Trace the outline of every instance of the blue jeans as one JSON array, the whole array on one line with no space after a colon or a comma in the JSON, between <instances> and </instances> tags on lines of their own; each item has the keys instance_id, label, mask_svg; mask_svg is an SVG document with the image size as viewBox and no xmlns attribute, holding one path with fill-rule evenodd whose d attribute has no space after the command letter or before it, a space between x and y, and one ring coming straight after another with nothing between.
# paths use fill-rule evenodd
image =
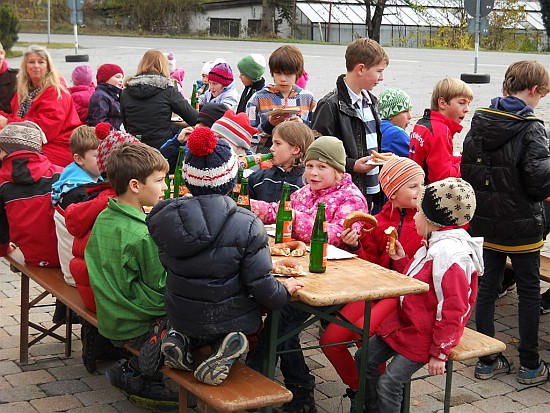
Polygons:
<instances>
[{"instance_id":1,"label":"blue jeans","mask_svg":"<svg viewBox=\"0 0 550 413\"><path fill-rule=\"evenodd\" d=\"M313 389L315 386L315 379L311 374L306 362L301 348L299 335L297 334L277 346L277 351L296 350L296 351L285 353L279 355L281 362L280 368L284 378L285 385L296 385L306 389ZM278 337L280 337L302 324L310 317L310 314L292 307L290 304L286 304L280 311L280 316L278 326ZM263 372L263 364L266 348L266 343L268 331L265 328L261 333L254 352L248 356L246 364L250 367L259 372Z\"/></svg>"},{"instance_id":2,"label":"blue jeans","mask_svg":"<svg viewBox=\"0 0 550 413\"><path fill-rule=\"evenodd\" d=\"M404 385L411 380L412 375L424 365L423 363L414 362L399 354L381 339L378 335L374 335L369 340L369 345L367 359L365 405L367 413L400 413L403 396ZM386 367L385 372L381 375L378 366L386 361L393 356L392 360ZM359 368L361 360L361 351L357 351L355 357L357 367Z\"/></svg>"},{"instance_id":3,"label":"blue jeans","mask_svg":"<svg viewBox=\"0 0 550 413\"><path fill-rule=\"evenodd\" d=\"M540 311L540 251L531 253L515 254L509 254L514 269L517 291L519 299L518 308L518 318L520 342L519 347L519 354L520 364L529 369L533 369L539 367L538 338ZM507 254L500 252L484 249L483 253L485 270L483 276L479 277L479 287L476 308L476 330L493 338L495 334L494 320L495 304L503 279ZM487 364L491 363L495 359L491 356L479 359Z\"/></svg>"}]
</instances>

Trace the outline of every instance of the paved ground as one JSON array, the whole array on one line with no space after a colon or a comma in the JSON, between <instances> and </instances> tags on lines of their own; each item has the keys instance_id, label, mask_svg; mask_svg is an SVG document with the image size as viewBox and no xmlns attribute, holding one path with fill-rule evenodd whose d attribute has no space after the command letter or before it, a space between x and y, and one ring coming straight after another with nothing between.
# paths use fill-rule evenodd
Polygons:
<instances>
[{"instance_id":1,"label":"paved ground","mask_svg":"<svg viewBox=\"0 0 550 413\"><path fill-rule=\"evenodd\" d=\"M144 412L129 404L123 394L110 386L102 374L89 374L82 363L79 325L74 330L73 353L70 359L64 358L64 346L48 338L31 348L29 365L21 366L19 361L20 279L18 274L11 273L4 261L0 259L0 413L61 412L86 413ZM480 381L473 377L473 360L466 363L456 363L453 384L452 413L495 413L499 412L546 413L550 410L550 382L538 386L528 387L518 384L514 374L506 375L487 381ZM306 354L309 367L317 379L316 400L319 413L349 412L349 400L342 398L346 388L340 381L334 370L319 350L307 350ZM513 292L498 301L497 314L497 338L507 343L506 355L518 366L517 295ZM412 385L412 413L438 412L442 410L444 376L438 376L414 381ZM540 336L541 357L550 362L550 314L541 317ZM52 309L34 309L30 319L45 326L51 326ZM318 330L312 327L301 335L303 344L317 344ZM39 293L41 289L31 283L31 296ZM104 370L109 364L101 364L99 369ZM550 254L548 247L544 254ZM427 374L424 368L420 373Z\"/></svg>"}]
</instances>

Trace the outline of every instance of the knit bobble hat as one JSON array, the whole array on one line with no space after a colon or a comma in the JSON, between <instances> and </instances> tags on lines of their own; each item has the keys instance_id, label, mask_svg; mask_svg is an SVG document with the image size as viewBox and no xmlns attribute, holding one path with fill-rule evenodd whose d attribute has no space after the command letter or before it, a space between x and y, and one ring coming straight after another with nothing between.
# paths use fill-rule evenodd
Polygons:
<instances>
[{"instance_id":1,"label":"knit bobble hat","mask_svg":"<svg viewBox=\"0 0 550 413\"><path fill-rule=\"evenodd\" d=\"M13 122L6 125L0 133L0 148L8 154L18 151L23 150L36 152L40 152L42 148L42 144L47 142L46 136L41 129L36 123L29 121L24 121L22 122Z\"/></svg>"},{"instance_id":2,"label":"knit bobble hat","mask_svg":"<svg viewBox=\"0 0 550 413\"><path fill-rule=\"evenodd\" d=\"M439 227L456 226L462 226L466 224L473 218L476 207L476 202L475 193L471 185L467 182L460 178L448 178L430 184L426 187L420 203L420 209L429 222Z\"/></svg>"},{"instance_id":3,"label":"knit bobble hat","mask_svg":"<svg viewBox=\"0 0 550 413\"><path fill-rule=\"evenodd\" d=\"M200 110L196 122L205 124L207 127L211 128L216 121L223 117L223 116L227 110L227 106L225 104L213 102L211 102L204 105Z\"/></svg>"},{"instance_id":4,"label":"knit bobble hat","mask_svg":"<svg viewBox=\"0 0 550 413\"><path fill-rule=\"evenodd\" d=\"M260 80L265 72L266 64L265 58L260 54L251 54L246 56L239 61L237 65L239 71L251 81L255 82Z\"/></svg>"},{"instance_id":5,"label":"knit bobble hat","mask_svg":"<svg viewBox=\"0 0 550 413\"><path fill-rule=\"evenodd\" d=\"M103 174L106 170L107 163L111 152L125 142L132 143L139 142L139 140L133 135L116 130L111 131L111 124L104 122L102 122L96 125L95 130L96 135L100 141L97 151L97 163L99 172Z\"/></svg>"},{"instance_id":6,"label":"knit bobble hat","mask_svg":"<svg viewBox=\"0 0 550 413\"><path fill-rule=\"evenodd\" d=\"M379 175L379 180L382 190L389 199L396 194L398 190L414 177L421 176L424 178L425 174L422 168L414 161L408 158L393 156L381 168Z\"/></svg>"},{"instance_id":7,"label":"knit bobble hat","mask_svg":"<svg viewBox=\"0 0 550 413\"><path fill-rule=\"evenodd\" d=\"M236 114L230 109L225 112L223 117L218 120L212 125L211 130L219 134L237 146L246 149L250 149L252 138L258 131L255 127L251 126L247 115L243 112Z\"/></svg>"},{"instance_id":8,"label":"knit bobble hat","mask_svg":"<svg viewBox=\"0 0 550 413\"><path fill-rule=\"evenodd\" d=\"M387 88L380 93L378 97L380 119L388 119L401 113L410 110L412 107L412 103L408 94L402 90L395 88Z\"/></svg>"},{"instance_id":9,"label":"knit bobble hat","mask_svg":"<svg viewBox=\"0 0 550 413\"><path fill-rule=\"evenodd\" d=\"M71 79L74 86L80 86L78 85L87 86L91 86L93 83L93 68L88 65L82 65L75 67L71 75Z\"/></svg>"},{"instance_id":10,"label":"knit bobble hat","mask_svg":"<svg viewBox=\"0 0 550 413\"><path fill-rule=\"evenodd\" d=\"M167 58L170 75L171 74L176 70L176 57L174 53L172 52L168 52L170 53L165 53L166 58Z\"/></svg>"},{"instance_id":11,"label":"knit bobble hat","mask_svg":"<svg viewBox=\"0 0 550 413\"><path fill-rule=\"evenodd\" d=\"M187 151L182 171L183 177L190 192L195 196L199 195L218 194L227 195L233 188L237 176L238 168L237 157L227 142L220 139L208 128L197 128L190 134L187 144Z\"/></svg>"},{"instance_id":12,"label":"knit bobble hat","mask_svg":"<svg viewBox=\"0 0 550 413\"><path fill-rule=\"evenodd\" d=\"M216 82L224 86L228 86L232 83L234 79L232 70L230 66L226 63L218 63L211 69L208 75L208 81Z\"/></svg>"},{"instance_id":13,"label":"knit bobble hat","mask_svg":"<svg viewBox=\"0 0 550 413\"><path fill-rule=\"evenodd\" d=\"M96 76L97 83L107 82L110 78L119 73L124 74L123 69L119 66L115 64L103 64L98 68Z\"/></svg>"},{"instance_id":14,"label":"knit bobble hat","mask_svg":"<svg viewBox=\"0 0 550 413\"><path fill-rule=\"evenodd\" d=\"M308 147L304 160L304 164L309 160L317 160L323 162L325 162L340 172L345 172L345 164L346 156L344 147L342 141L335 137L331 136L320 136Z\"/></svg>"}]
</instances>

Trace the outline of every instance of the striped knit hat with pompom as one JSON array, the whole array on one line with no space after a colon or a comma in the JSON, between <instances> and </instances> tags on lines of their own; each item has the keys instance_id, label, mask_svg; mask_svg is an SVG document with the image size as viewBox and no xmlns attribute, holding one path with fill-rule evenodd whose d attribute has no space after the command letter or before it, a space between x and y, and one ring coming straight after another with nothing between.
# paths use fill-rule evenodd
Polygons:
<instances>
[{"instance_id":1,"label":"striped knit hat with pompom","mask_svg":"<svg viewBox=\"0 0 550 413\"><path fill-rule=\"evenodd\" d=\"M191 133L187 142L187 151L182 171L183 177L190 192L195 196L200 195L217 194L228 195L232 190L237 176L238 168L237 157L228 143L218 138L209 128L197 128Z\"/></svg>"},{"instance_id":2,"label":"striped knit hat with pompom","mask_svg":"<svg viewBox=\"0 0 550 413\"><path fill-rule=\"evenodd\" d=\"M228 86L233 82L234 78L232 70L230 66L226 63L218 63L211 69L208 75L208 80L214 82L218 83L224 86Z\"/></svg>"},{"instance_id":3,"label":"striped knit hat with pompom","mask_svg":"<svg viewBox=\"0 0 550 413\"><path fill-rule=\"evenodd\" d=\"M95 130L96 135L100 141L98 148L97 159L98 170L102 175L106 170L107 163L111 152L124 142L133 143L140 141L133 135L116 130L111 131L111 125L106 122L102 122L96 125Z\"/></svg>"}]
</instances>

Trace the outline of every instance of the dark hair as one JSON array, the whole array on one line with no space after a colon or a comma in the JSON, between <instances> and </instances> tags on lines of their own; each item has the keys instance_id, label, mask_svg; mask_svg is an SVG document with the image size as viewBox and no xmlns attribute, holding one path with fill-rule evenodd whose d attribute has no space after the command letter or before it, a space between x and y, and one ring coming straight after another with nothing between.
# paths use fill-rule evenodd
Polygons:
<instances>
[{"instance_id":1,"label":"dark hair","mask_svg":"<svg viewBox=\"0 0 550 413\"><path fill-rule=\"evenodd\" d=\"M127 191L130 180L135 179L142 183L155 171L167 172L169 168L167 161L157 149L139 142L133 143L127 143L125 142L111 152L109 158L106 168L106 175L117 196L121 196Z\"/></svg>"},{"instance_id":2,"label":"dark hair","mask_svg":"<svg viewBox=\"0 0 550 413\"><path fill-rule=\"evenodd\" d=\"M389 58L380 44L374 40L367 38L360 38L349 44L345 52L346 68L349 73L354 69L357 64L364 64L367 69L379 64L384 61L388 66L389 62Z\"/></svg>"},{"instance_id":3,"label":"dark hair","mask_svg":"<svg viewBox=\"0 0 550 413\"><path fill-rule=\"evenodd\" d=\"M296 46L290 45L283 45L275 50L269 57L269 66L271 74L275 73L292 74L296 74L296 80L302 75L304 68L304 61L302 53Z\"/></svg>"}]
</instances>

